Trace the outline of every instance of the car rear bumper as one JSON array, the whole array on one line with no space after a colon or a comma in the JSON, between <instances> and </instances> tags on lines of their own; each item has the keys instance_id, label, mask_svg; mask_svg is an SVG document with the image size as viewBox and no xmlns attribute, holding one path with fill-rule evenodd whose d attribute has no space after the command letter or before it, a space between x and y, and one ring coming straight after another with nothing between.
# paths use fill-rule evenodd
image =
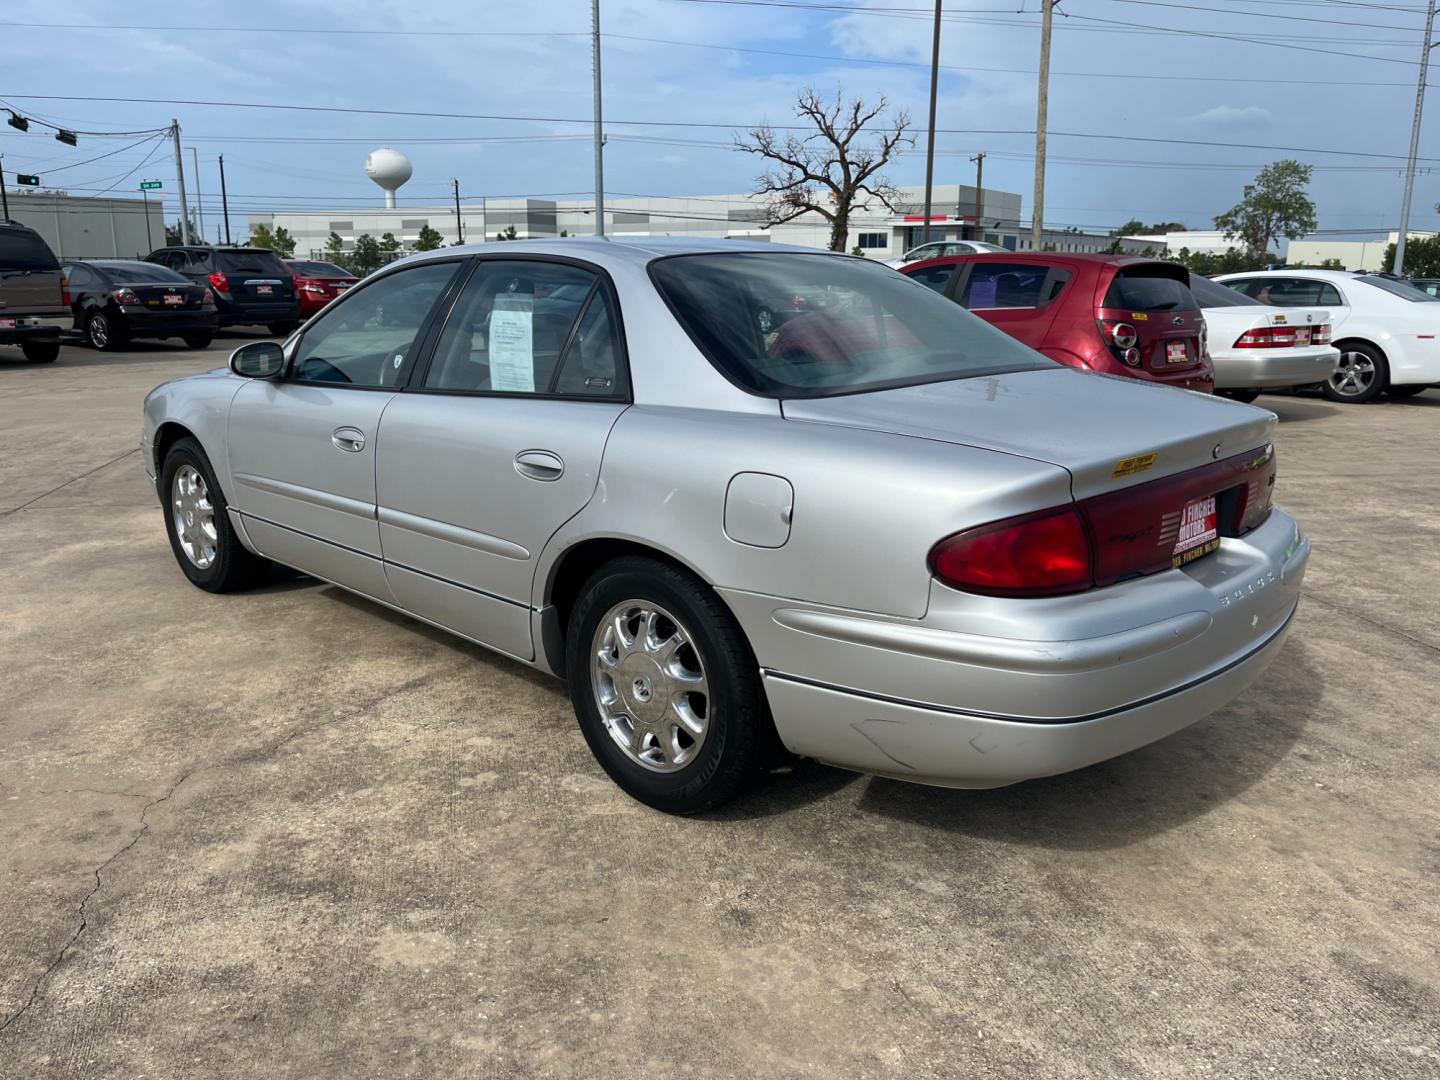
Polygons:
<instances>
[{"instance_id":1,"label":"car rear bumper","mask_svg":"<svg viewBox=\"0 0 1440 1080\"><path fill-rule=\"evenodd\" d=\"M125 332L137 336L175 336L211 333L219 327L219 314L213 309L165 312L142 309L137 311L123 310L123 328Z\"/></svg>"},{"instance_id":2,"label":"car rear bumper","mask_svg":"<svg viewBox=\"0 0 1440 1080\"><path fill-rule=\"evenodd\" d=\"M246 304L242 306L233 304L221 309L219 313L219 326L248 325L262 325L277 322L291 322L299 319L299 308L297 302L293 300L288 302L269 304Z\"/></svg>"},{"instance_id":3,"label":"car rear bumper","mask_svg":"<svg viewBox=\"0 0 1440 1080\"><path fill-rule=\"evenodd\" d=\"M1301 349L1251 350L1236 350L1212 353L1216 389L1258 389L1291 387L1323 382L1334 373L1341 353L1336 349L1326 346Z\"/></svg>"},{"instance_id":4,"label":"car rear bumper","mask_svg":"<svg viewBox=\"0 0 1440 1080\"><path fill-rule=\"evenodd\" d=\"M0 343L15 343L51 339L58 339L62 332L68 330L73 326L74 318L68 311L62 315L48 316L10 315L0 312ZM11 318L15 320L16 326L6 325Z\"/></svg>"},{"instance_id":5,"label":"car rear bumper","mask_svg":"<svg viewBox=\"0 0 1440 1080\"><path fill-rule=\"evenodd\" d=\"M1066 597L1018 600L978 597L935 586L929 612L920 620L890 618L721 589L755 650L780 736L791 751L855 769L956 786L992 786L1076 768L1162 737L1216 709L1245 688L1280 642L1298 603L1310 546L1289 516L1276 509L1264 524L1246 537L1225 539L1219 551L1184 568Z\"/></svg>"}]
</instances>

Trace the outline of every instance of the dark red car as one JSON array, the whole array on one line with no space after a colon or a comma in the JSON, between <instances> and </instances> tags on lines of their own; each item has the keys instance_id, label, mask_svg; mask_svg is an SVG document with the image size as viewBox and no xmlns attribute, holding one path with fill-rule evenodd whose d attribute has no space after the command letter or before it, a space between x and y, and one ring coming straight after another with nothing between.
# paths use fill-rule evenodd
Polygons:
<instances>
[{"instance_id":1,"label":"dark red car","mask_svg":"<svg viewBox=\"0 0 1440 1080\"><path fill-rule=\"evenodd\" d=\"M906 265L901 272L936 290L1051 359L1084 370L1127 376L1208 393L1213 392L1214 374L1206 344L1204 319L1189 287L1189 271L1177 264L1143 257L1029 252L942 257Z\"/></svg>"},{"instance_id":2,"label":"dark red car","mask_svg":"<svg viewBox=\"0 0 1440 1080\"><path fill-rule=\"evenodd\" d=\"M299 314L301 318L307 318L317 313L330 301L358 282L357 277L340 267L328 262L305 260L284 260L291 273L299 303Z\"/></svg>"}]
</instances>

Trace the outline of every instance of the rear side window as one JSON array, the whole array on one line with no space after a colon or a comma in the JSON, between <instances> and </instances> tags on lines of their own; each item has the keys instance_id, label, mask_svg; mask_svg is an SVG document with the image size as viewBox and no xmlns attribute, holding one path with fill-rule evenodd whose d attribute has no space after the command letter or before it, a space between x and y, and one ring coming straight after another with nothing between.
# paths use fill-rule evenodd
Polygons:
<instances>
[{"instance_id":1,"label":"rear side window","mask_svg":"<svg viewBox=\"0 0 1440 1080\"><path fill-rule=\"evenodd\" d=\"M59 264L57 258L38 234L28 229L0 228L0 269L20 271L59 271Z\"/></svg>"},{"instance_id":2,"label":"rear side window","mask_svg":"<svg viewBox=\"0 0 1440 1080\"><path fill-rule=\"evenodd\" d=\"M1025 308L1041 307L1057 297L1063 289L1065 278L1053 275L1050 266L1004 262L1006 263L972 263L970 275L960 300L961 304L968 309ZM1054 287L1047 286L1047 280L1053 282Z\"/></svg>"},{"instance_id":3,"label":"rear side window","mask_svg":"<svg viewBox=\"0 0 1440 1080\"><path fill-rule=\"evenodd\" d=\"M1190 290L1202 309L1221 307L1254 306L1265 306L1250 296L1234 288L1213 282L1206 278L1191 274Z\"/></svg>"},{"instance_id":4,"label":"rear side window","mask_svg":"<svg viewBox=\"0 0 1440 1080\"><path fill-rule=\"evenodd\" d=\"M291 276L289 271L274 253L266 250L254 251L219 251L214 254L217 269L229 275L261 276L285 280Z\"/></svg>"},{"instance_id":5,"label":"rear side window","mask_svg":"<svg viewBox=\"0 0 1440 1080\"><path fill-rule=\"evenodd\" d=\"M1186 283L1170 275L1161 276L1152 271L1128 269L1117 274L1106 293L1102 307L1144 312L1186 310L1194 310L1198 306Z\"/></svg>"}]
</instances>

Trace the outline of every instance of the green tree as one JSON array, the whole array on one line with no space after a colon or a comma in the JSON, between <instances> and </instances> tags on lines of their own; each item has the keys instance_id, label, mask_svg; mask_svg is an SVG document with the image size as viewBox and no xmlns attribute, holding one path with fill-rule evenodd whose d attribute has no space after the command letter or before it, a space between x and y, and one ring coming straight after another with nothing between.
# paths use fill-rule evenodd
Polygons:
<instances>
[{"instance_id":1,"label":"green tree","mask_svg":"<svg viewBox=\"0 0 1440 1080\"><path fill-rule=\"evenodd\" d=\"M254 225L251 232L250 241L252 246L266 248L272 251L280 258L292 258L295 252L296 242L282 225L271 231L266 225Z\"/></svg>"},{"instance_id":2,"label":"green tree","mask_svg":"<svg viewBox=\"0 0 1440 1080\"><path fill-rule=\"evenodd\" d=\"M1320 266L1321 269L1335 270L1344 270L1345 268L1341 260L1337 258L1328 258L1321 261ZM1393 251L1392 256L1391 265L1393 265Z\"/></svg>"},{"instance_id":3,"label":"green tree","mask_svg":"<svg viewBox=\"0 0 1440 1080\"><path fill-rule=\"evenodd\" d=\"M180 224L178 220L174 225L165 225L165 240L166 246L180 246L188 242L182 234ZM197 243L204 243L203 238L196 224L193 215L189 219L190 233Z\"/></svg>"},{"instance_id":4,"label":"green tree","mask_svg":"<svg viewBox=\"0 0 1440 1080\"><path fill-rule=\"evenodd\" d=\"M511 241L518 239L516 227L512 224L507 226L505 230L495 234L495 240L498 242Z\"/></svg>"},{"instance_id":5,"label":"green tree","mask_svg":"<svg viewBox=\"0 0 1440 1080\"><path fill-rule=\"evenodd\" d=\"M1222 254L1203 252L1194 252L1182 247L1179 251L1169 256L1169 260L1180 263L1192 272L1205 276L1211 276L1226 273L1235 273L1263 269L1276 258L1268 253L1251 253L1232 247Z\"/></svg>"},{"instance_id":6,"label":"green tree","mask_svg":"<svg viewBox=\"0 0 1440 1080\"><path fill-rule=\"evenodd\" d=\"M1412 236L1407 239L1404 271L1407 276L1425 278L1440 277L1440 237L1419 238ZM1393 270L1396 244L1389 244L1383 259L1382 269L1387 273Z\"/></svg>"},{"instance_id":7,"label":"green tree","mask_svg":"<svg viewBox=\"0 0 1440 1080\"><path fill-rule=\"evenodd\" d=\"M1240 240L1251 255L1270 252L1272 242L1282 237L1293 240L1316 229L1315 205L1306 192L1313 168L1292 159L1284 159L1263 167L1254 182L1245 185L1241 202L1214 219L1215 226L1224 232L1227 239Z\"/></svg>"},{"instance_id":8,"label":"green tree","mask_svg":"<svg viewBox=\"0 0 1440 1080\"><path fill-rule=\"evenodd\" d=\"M829 101L813 88L806 88L799 94L794 113L816 129L808 134L793 133L780 136L767 123L748 131L745 136L735 135L735 149L763 158L769 167L755 179L755 193L763 198L767 224L772 227L813 212L830 224L830 251L847 251L850 214L873 200L895 213L900 192L879 174L889 162L916 142L909 132L909 115L902 110L883 117L889 102L882 96L871 106L858 98L846 103L839 89Z\"/></svg>"},{"instance_id":9,"label":"green tree","mask_svg":"<svg viewBox=\"0 0 1440 1080\"><path fill-rule=\"evenodd\" d=\"M379 268L384 262L379 242L367 233L356 238L349 262L349 270L362 277Z\"/></svg>"},{"instance_id":10,"label":"green tree","mask_svg":"<svg viewBox=\"0 0 1440 1080\"><path fill-rule=\"evenodd\" d=\"M378 243L378 247L381 252L392 256L402 250L403 246L401 242L396 238L392 232L387 231L383 234Z\"/></svg>"},{"instance_id":11,"label":"green tree","mask_svg":"<svg viewBox=\"0 0 1440 1080\"><path fill-rule=\"evenodd\" d=\"M427 224L420 229L415 246L415 251L430 251L439 249L443 244L443 238L439 232Z\"/></svg>"},{"instance_id":12,"label":"green tree","mask_svg":"<svg viewBox=\"0 0 1440 1080\"><path fill-rule=\"evenodd\" d=\"M850 254L860 257L866 257L866 253L864 249L857 244L851 250Z\"/></svg>"}]
</instances>

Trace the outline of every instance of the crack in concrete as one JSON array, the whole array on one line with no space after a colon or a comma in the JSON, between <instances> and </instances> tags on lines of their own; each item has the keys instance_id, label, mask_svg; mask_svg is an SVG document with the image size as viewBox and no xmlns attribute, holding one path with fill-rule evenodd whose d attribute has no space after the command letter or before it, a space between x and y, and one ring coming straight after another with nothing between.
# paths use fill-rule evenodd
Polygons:
<instances>
[{"instance_id":1,"label":"crack in concrete","mask_svg":"<svg viewBox=\"0 0 1440 1080\"><path fill-rule=\"evenodd\" d=\"M17 506L0 512L0 517L9 516L27 508L71 484L88 477L140 451L138 446L83 473L69 479Z\"/></svg>"},{"instance_id":2,"label":"crack in concrete","mask_svg":"<svg viewBox=\"0 0 1440 1080\"><path fill-rule=\"evenodd\" d=\"M140 814L140 827L132 838L92 870L96 883L80 902L77 912L79 926L61 948L55 958L37 978L25 1003L15 1012L0 1022L0 1033L4 1032L32 1008L39 999L42 990L88 927L86 907L103 886L102 873L118 859L136 846L150 829L146 817L151 809L169 800L187 780L201 772L258 762L278 752L291 743L328 726L348 721L379 705L389 698L423 686L435 678L434 673L414 678L364 701L347 711L315 723L298 727L272 745L247 753L238 754L224 761L187 770L164 794L146 803ZM93 791L100 794L139 797L130 793L103 791L99 789L72 789L79 791Z\"/></svg>"},{"instance_id":3,"label":"crack in concrete","mask_svg":"<svg viewBox=\"0 0 1440 1080\"><path fill-rule=\"evenodd\" d=\"M1307 589L1303 599L1315 602L1364 622L1376 628L1394 635L1422 648L1435 652L1440 652L1440 646L1402 630L1388 625L1357 611L1319 596Z\"/></svg>"}]
</instances>

